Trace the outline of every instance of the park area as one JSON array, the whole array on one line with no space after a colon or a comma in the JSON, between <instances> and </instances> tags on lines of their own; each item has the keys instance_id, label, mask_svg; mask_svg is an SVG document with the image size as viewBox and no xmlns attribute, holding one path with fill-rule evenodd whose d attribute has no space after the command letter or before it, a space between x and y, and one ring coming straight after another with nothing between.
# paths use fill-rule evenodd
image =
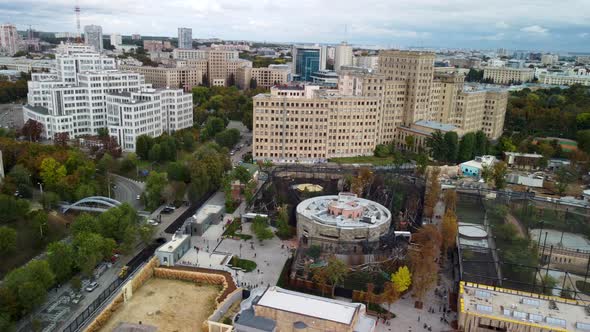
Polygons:
<instances>
[{"instance_id":1,"label":"park area","mask_svg":"<svg viewBox=\"0 0 590 332\"><path fill-rule=\"evenodd\" d=\"M203 322L211 315L216 306L215 299L221 290L219 286L176 280L151 278L133 294L131 300L121 306L113 315L100 332L110 332L122 323L129 323L155 326L160 331L186 331L197 332L202 331Z\"/></svg>"}]
</instances>

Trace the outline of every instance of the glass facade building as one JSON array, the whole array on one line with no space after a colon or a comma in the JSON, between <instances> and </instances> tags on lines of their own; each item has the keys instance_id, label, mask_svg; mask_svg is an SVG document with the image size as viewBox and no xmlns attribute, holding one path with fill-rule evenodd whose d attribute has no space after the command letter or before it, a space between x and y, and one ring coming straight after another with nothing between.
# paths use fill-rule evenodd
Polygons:
<instances>
[{"instance_id":1,"label":"glass facade building","mask_svg":"<svg viewBox=\"0 0 590 332\"><path fill-rule=\"evenodd\" d=\"M296 59L295 73L299 81L312 81L312 74L320 70L321 49L303 49L301 48L297 50Z\"/></svg>"}]
</instances>

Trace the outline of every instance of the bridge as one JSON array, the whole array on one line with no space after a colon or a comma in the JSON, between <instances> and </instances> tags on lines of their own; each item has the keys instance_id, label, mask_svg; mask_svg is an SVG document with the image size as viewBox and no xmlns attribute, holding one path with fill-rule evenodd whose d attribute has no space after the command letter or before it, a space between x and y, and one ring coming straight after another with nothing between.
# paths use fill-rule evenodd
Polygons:
<instances>
[{"instance_id":1,"label":"bridge","mask_svg":"<svg viewBox=\"0 0 590 332\"><path fill-rule=\"evenodd\" d=\"M76 202L71 204L67 202L62 202L60 205L62 214L68 212L66 211L72 210L92 212L105 212L111 208L119 206L123 204L119 201L108 197L100 196L91 196L82 199ZM137 214L141 216L148 217L150 216L150 212L146 211L137 211Z\"/></svg>"}]
</instances>

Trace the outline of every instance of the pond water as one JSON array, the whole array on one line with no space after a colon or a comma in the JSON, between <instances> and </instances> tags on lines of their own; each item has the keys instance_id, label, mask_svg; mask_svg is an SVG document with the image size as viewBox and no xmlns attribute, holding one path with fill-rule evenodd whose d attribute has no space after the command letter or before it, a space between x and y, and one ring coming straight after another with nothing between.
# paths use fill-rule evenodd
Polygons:
<instances>
[{"instance_id":1,"label":"pond water","mask_svg":"<svg viewBox=\"0 0 590 332\"><path fill-rule=\"evenodd\" d=\"M562 246L569 249L590 251L590 241L582 235L567 232L563 232ZM562 238L562 232L557 230L547 229L543 229L541 237L542 244L545 240L545 234L547 231L547 245L552 245L559 246ZM529 231L531 237L534 241L538 241L540 229L532 229Z\"/></svg>"}]
</instances>

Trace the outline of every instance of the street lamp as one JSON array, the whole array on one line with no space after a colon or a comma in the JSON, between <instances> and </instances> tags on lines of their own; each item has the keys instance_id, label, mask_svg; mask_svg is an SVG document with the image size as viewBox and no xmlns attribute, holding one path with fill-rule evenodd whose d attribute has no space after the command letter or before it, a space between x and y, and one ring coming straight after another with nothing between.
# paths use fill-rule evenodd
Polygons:
<instances>
[{"instance_id":1,"label":"street lamp","mask_svg":"<svg viewBox=\"0 0 590 332\"><path fill-rule=\"evenodd\" d=\"M43 194L43 190L42 183L40 182L38 182L39 188L40 186L40 192L42 196Z\"/></svg>"}]
</instances>

